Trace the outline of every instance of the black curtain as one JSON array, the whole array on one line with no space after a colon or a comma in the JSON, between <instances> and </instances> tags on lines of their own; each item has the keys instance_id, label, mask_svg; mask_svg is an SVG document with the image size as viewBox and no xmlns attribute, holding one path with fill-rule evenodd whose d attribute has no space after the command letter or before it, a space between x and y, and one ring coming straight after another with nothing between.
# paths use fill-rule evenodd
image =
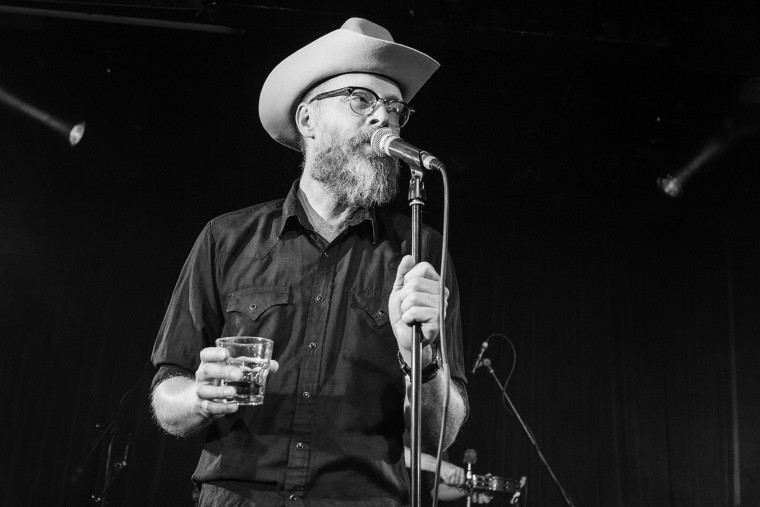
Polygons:
<instances>
[{"instance_id":1,"label":"black curtain","mask_svg":"<svg viewBox=\"0 0 760 507\"><path fill-rule=\"evenodd\" d=\"M507 333L517 349L517 364L507 390L523 418L532 429L543 453L578 505L733 505L734 437L732 397L734 367L738 368L740 393L749 393L756 387L750 379L757 347L750 332L755 316L737 308L748 279L756 279L756 268L739 260L729 239L711 234L678 234L679 238L647 231L581 231L551 226L505 241L471 253L475 272L466 287L469 294L468 320L470 357L492 330ZM500 392L486 370L480 369L469 384L473 413L460 441L481 451L477 470L516 478L527 475L529 497L535 505L563 505L563 501L521 427L500 403ZM502 383L512 367L513 354L505 339L491 338L488 351ZM752 505L753 486L744 475L745 505ZM740 431L738 437L750 448L753 437ZM499 285L485 288L479 280L499 280Z\"/></svg>"}]
</instances>

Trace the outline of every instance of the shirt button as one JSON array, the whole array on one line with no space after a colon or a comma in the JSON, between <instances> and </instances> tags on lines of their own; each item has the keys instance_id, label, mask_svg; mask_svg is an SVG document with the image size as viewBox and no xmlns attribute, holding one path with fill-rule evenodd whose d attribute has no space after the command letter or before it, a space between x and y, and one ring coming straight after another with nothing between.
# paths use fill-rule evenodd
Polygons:
<instances>
[{"instance_id":1,"label":"shirt button","mask_svg":"<svg viewBox=\"0 0 760 507\"><path fill-rule=\"evenodd\" d=\"M313 341L309 343L308 347L313 350L317 348L317 346L316 342L313 342Z\"/></svg>"},{"instance_id":2,"label":"shirt button","mask_svg":"<svg viewBox=\"0 0 760 507\"><path fill-rule=\"evenodd\" d=\"M291 495L290 495L289 499L294 502L298 500L298 496L294 494L293 494Z\"/></svg>"},{"instance_id":3,"label":"shirt button","mask_svg":"<svg viewBox=\"0 0 760 507\"><path fill-rule=\"evenodd\" d=\"M304 391L302 395L303 397L308 399L311 396L309 392L308 391Z\"/></svg>"},{"instance_id":4,"label":"shirt button","mask_svg":"<svg viewBox=\"0 0 760 507\"><path fill-rule=\"evenodd\" d=\"M315 299L319 302L322 302L324 299L325 298L321 295L320 295Z\"/></svg>"},{"instance_id":5,"label":"shirt button","mask_svg":"<svg viewBox=\"0 0 760 507\"><path fill-rule=\"evenodd\" d=\"M329 257L330 256L330 252L329 251L325 251L324 253L325 257Z\"/></svg>"},{"instance_id":6,"label":"shirt button","mask_svg":"<svg viewBox=\"0 0 760 507\"><path fill-rule=\"evenodd\" d=\"M296 448L300 450L304 449L304 444L302 442L298 442L296 445Z\"/></svg>"}]
</instances>

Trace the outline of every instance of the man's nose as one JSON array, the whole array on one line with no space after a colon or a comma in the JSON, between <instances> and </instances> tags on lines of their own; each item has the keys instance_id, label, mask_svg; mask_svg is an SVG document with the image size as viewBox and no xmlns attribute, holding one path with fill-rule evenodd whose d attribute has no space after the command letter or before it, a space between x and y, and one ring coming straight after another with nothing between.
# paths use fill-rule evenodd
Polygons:
<instances>
[{"instance_id":1,"label":"man's nose","mask_svg":"<svg viewBox=\"0 0 760 507\"><path fill-rule=\"evenodd\" d=\"M371 115L372 120L370 121L374 125L379 125L381 127L389 125L390 116L389 107L387 103L382 100L378 100L374 110Z\"/></svg>"}]
</instances>

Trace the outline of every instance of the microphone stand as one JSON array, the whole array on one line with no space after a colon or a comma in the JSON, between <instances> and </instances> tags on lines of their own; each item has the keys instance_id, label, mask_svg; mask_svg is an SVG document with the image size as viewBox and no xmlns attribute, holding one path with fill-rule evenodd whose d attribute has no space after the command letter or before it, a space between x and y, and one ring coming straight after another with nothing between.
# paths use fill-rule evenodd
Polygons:
<instances>
[{"instance_id":1,"label":"microphone stand","mask_svg":"<svg viewBox=\"0 0 760 507\"><path fill-rule=\"evenodd\" d=\"M118 406L104 426L97 425L99 432L90 447L85 457L81 463L77 468L78 473L83 470L85 465L104 438L108 437L108 442L106 460L104 470L103 486L99 494L93 493L90 497L90 501L103 507L107 504L107 496L115 478L128 464L128 454L132 436L130 432L127 440L122 457L119 461L115 461L113 453L113 445L117 430L117 422L127 403L132 398L137 386L132 386L122 397Z\"/></svg>"},{"instance_id":2,"label":"microphone stand","mask_svg":"<svg viewBox=\"0 0 760 507\"><path fill-rule=\"evenodd\" d=\"M128 466L129 450L132 440L132 433L129 433L121 458L115 461L113 446L118 428L117 423L126 406L133 396L150 364L150 359L143 366L143 371L138 380L122 396L116 408L104 425L97 424L98 433L90 445L84 457L70 478L72 484L76 483L84 471L85 467L103 441L107 438L106 460L104 470L103 487L99 492L90 494L90 501L103 507L107 504L107 496L112 485L118 474Z\"/></svg>"},{"instance_id":3,"label":"microphone stand","mask_svg":"<svg viewBox=\"0 0 760 507\"><path fill-rule=\"evenodd\" d=\"M422 423L422 332L419 324L415 324L412 328L412 363L411 388L412 392L409 402L412 411L409 443L412 479L411 490L411 507L422 505L421 487L422 479L421 455ZM423 181L424 173L417 167L409 165L413 176L409 182L409 206L412 211L412 258L415 264L421 261L422 225L422 209L425 205L425 185Z\"/></svg>"},{"instance_id":4,"label":"microphone stand","mask_svg":"<svg viewBox=\"0 0 760 507\"><path fill-rule=\"evenodd\" d=\"M421 506L421 400L422 342L423 338L420 325L416 323L412 329L412 338L411 391L410 401L411 409L410 447L411 475L411 507ZM415 264L421 261L421 217L426 198L422 170L409 164L411 171L411 177L408 196L412 222L412 256Z\"/></svg>"},{"instance_id":5,"label":"microphone stand","mask_svg":"<svg viewBox=\"0 0 760 507\"><path fill-rule=\"evenodd\" d=\"M574 503L567 492L559 481L543 455L532 433L517 411L508 395L504 386L503 387L491 366L491 359L485 358L481 363L489 372L498 386L503 396L508 403L514 414L531 442L535 448L540 459L563 496L567 506L574 507Z\"/></svg>"}]
</instances>

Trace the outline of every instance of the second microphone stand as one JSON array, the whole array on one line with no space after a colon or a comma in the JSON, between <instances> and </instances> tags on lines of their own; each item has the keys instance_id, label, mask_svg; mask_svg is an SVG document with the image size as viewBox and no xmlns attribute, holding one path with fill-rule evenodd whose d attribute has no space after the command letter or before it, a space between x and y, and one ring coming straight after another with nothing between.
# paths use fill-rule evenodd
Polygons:
<instances>
[{"instance_id":1,"label":"second microphone stand","mask_svg":"<svg viewBox=\"0 0 760 507\"><path fill-rule=\"evenodd\" d=\"M573 501L568 493L559 481L542 452L532 432L522 418L512 402L506 391L506 385L502 385L491 364L491 360L487 358L482 360L482 365L486 368L498 386L502 393L502 397L506 400L518 421L532 444L536 450L538 456L562 495L568 507L574 507Z\"/></svg>"}]
</instances>

